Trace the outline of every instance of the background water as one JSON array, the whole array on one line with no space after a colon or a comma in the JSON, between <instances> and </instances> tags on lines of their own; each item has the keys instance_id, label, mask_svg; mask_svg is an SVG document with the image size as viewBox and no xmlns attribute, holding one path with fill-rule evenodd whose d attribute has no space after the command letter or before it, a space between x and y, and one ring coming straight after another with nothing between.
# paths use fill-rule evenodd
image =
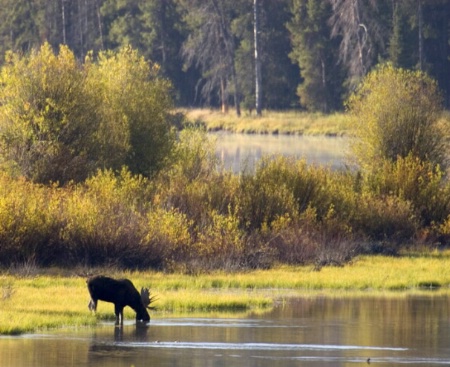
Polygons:
<instances>
[{"instance_id":1,"label":"background water","mask_svg":"<svg viewBox=\"0 0 450 367\"><path fill-rule=\"evenodd\" d=\"M44 366L48 367L65 366L261 366L365 366L369 365L390 366L429 366L450 364L450 346L449 295L416 296L341 298L317 297L299 298L277 305L272 311L262 314L250 314L242 319L232 315L226 317L184 318L165 318L155 314L149 327L136 327L130 319L122 330L111 323L104 324L97 328L59 330L15 337L0 337L0 363L2 367Z\"/></svg>"},{"instance_id":2,"label":"background water","mask_svg":"<svg viewBox=\"0 0 450 367\"><path fill-rule=\"evenodd\" d=\"M237 174L245 168L253 170L256 163L265 155L273 155L277 154L299 158L304 158L309 164L326 165L334 169L345 167L348 156L349 138L343 137L313 136L283 135L241 134L235 134L223 132L210 133L210 136L216 140L216 151L217 155L222 161L226 169L230 169Z\"/></svg>"}]
</instances>

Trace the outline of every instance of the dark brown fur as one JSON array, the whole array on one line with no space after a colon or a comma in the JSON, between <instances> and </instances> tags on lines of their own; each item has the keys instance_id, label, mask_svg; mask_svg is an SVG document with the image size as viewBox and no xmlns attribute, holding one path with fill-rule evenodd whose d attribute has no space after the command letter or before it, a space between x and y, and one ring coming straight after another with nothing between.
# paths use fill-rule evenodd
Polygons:
<instances>
[{"instance_id":1,"label":"dark brown fur","mask_svg":"<svg viewBox=\"0 0 450 367\"><path fill-rule=\"evenodd\" d=\"M104 276L96 276L89 278L86 282L91 298L89 305L89 310L96 311L98 300L114 303L116 319L116 325L119 325L119 318L120 320L120 324L123 325L123 309L127 306L131 307L136 313L136 321L148 322L150 321L150 317L146 309L150 301L149 301L147 305L143 302L141 295L129 279L117 279L119 280Z\"/></svg>"}]
</instances>

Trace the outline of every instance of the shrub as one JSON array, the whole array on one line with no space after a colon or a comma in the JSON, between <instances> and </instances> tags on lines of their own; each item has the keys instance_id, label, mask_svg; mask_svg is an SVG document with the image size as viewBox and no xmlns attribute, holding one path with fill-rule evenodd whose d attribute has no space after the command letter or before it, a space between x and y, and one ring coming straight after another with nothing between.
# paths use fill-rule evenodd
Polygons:
<instances>
[{"instance_id":1,"label":"shrub","mask_svg":"<svg viewBox=\"0 0 450 367\"><path fill-rule=\"evenodd\" d=\"M397 197L401 200L410 202L415 215L422 225L429 225L433 222L440 223L446 218L450 209L450 197L449 186L444 179L444 172L437 166L430 162L424 162L412 155L409 155L404 158L400 157L394 162L384 160L380 166L367 175L367 188L377 196L382 197L393 195Z\"/></svg>"},{"instance_id":2,"label":"shrub","mask_svg":"<svg viewBox=\"0 0 450 367\"><path fill-rule=\"evenodd\" d=\"M166 270L179 270L183 268L183 264L189 263L190 259L195 258L193 251L192 221L184 214L175 209L167 210L157 208L149 210L147 217L148 220L146 232L141 245L145 250L147 254L147 263L156 268L162 268Z\"/></svg>"},{"instance_id":3,"label":"shrub","mask_svg":"<svg viewBox=\"0 0 450 367\"><path fill-rule=\"evenodd\" d=\"M442 97L436 82L422 72L395 68L389 63L376 69L367 75L360 86L347 102L347 106L355 124L356 139L353 149L357 159L364 169L369 169L384 160L396 161L398 157L405 158L409 155L416 157L420 160L442 165L445 163L445 138L438 122L442 112Z\"/></svg>"},{"instance_id":4,"label":"shrub","mask_svg":"<svg viewBox=\"0 0 450 367\"><path fill-rule=\"evenodd\" d=\"M143 212L145 206L144 202L146 197L147 181L139 176L131 176L127 170L123 170L119 175L115 175L111 170L99 172L84 184L67 188L68 195L63 202L63 214L64 228L61 234L61 240L67 248L67 262L72 263L80 262L85 265L108 265L135 267L145 265L147 252L139 246L145 234L147 221Z\"/></svg>"},{"instance_id":5,"label":"shrub","mask_svg":"<svg viewBox=\"0 0 450 367\"><path fill-rule=\"evenodd\" d=\"M60 191L55 188L32 184L23 179L15 180L4 173L0 173L0 263L10 265L14 263L33 261L46 265L51 264L55 258L63 255L63 250L58 239L61 224L53 213L58 212Z\"/></svg>"},{"instance_id":6,"label":"shrub","mask_svg":"<svg viewBox=\"0 0 450 367\"><path fill-rule=\"evenodd\" d=\"M195 261L191 261L191 266L198 267L204 270L217 269L217 268L231 270L235 270L241 268L243 261L244 239L244 233L239 227L239 221L237 217L231 214L227 215L223 215L213 211L209 216L209 221L202 223L199 229L194 249L196 254Z\"/></svg>"},{"instance_id":7,"label":"shrub","mask_svg":"<svg viewBox=\"0 0 450 367\"><path fill-rule=\"evenodd\" d=\"M84 65L79 64L67 46L61 45L58 55L54 54L49 44L45 43L40 49L24 56L10 52L2 69L0 80L0 157L4 167L35 182L42 183L57 182L64 184L72 180L79 183L94 173L99 168L111 168L118 171L124 165L128 166L131 172L151 176L167 163L174 140L174 134L169 124L169 110L172 106L170 95L170 83L159 77L157 65L150 65L132 49L125 48L116 53L101 52L96 63L89 54Z\"/></svg>"},{"instance_id":8,"label":"shrub","mask_svg":"<svg viewBox=\"0 0 450 367\"><path fill-rule=\"evenodd\" d=\"M97 158L94 137L99 128L98 101L86 88L85 75L73 54L66 46L61 46L58 56L54 54L49 44L45 43L39 51L34 51L23 57L12 52L8 53L1 74L0 98L2 102L0 109L0 134L1 154L9 169L36 182L45 183L52 181L66 182L71 179L82 180L93 171Z\"/></svg>"},{"instance_id":9,"label":"shrub","mask_svg":"<svg viewBox=\"0 0 450 367\"><path fill-rule=\"evenodd\" d=\"M216 211L221 214L228 214L229 207L233 205L236 194L238 178L229 172L220 170L219 162L216 156L214 141L210 140L203 130L189 129L181 132L175 146L172 164L154 180L156 193L153 202L155 206L170 209L174 208L184 214L196 224L200 223L204 218L208 218L211 212Z\"/></svg>"},{"instance_id":10,"label":"shrub","mask_svg":"<svg viewBox=\"0 0 450 367\"><path fill-rule=\"evenodd\" d=\"M293 160L281 156L263 158L258 164L254 174L245 173L241 174L239 186L237 194L238 215L240 219L242 227L248 230L260 229L265 225L270 226L275 219L286 215L294 217L302 210L306 209L318 189L318 185L314 178L305 174L303 170L306 170L306 162L301 162L296 165Z\"/></svg>"},{"instance_id":11,"label":"shrub","mask_svg":"<svg viewBox=\"0 0 450 367\"><path fill-rule=\"evenodd\" d=\"M205 130L198 128L188 128L181 131L177 142L174 147L173 159L171 167L171 175L183 176L188 182L201 179L207 179L218 172L220 161L216 155L216 149L215 141L208 136Z\"/></svg>"},{"instance_id":12,"label":"shrub","mask_svg":"<svg viewBox=\"0 0 450 367\"><path fill-rule=\"evenodd\" d=\"M159 65L148 62L130 47L125 47L116 52L108 51L100 52L96 63L90 55L86 60L87 86L91 93L101 100L98 111L101 117L100 128L96 136L98 143L102 150L103 167L119 170L123 165L127 166L132 173L147 176L152 176L167 164L174 143L175 135L170 125L171 118L169 113L173 105L170 95L171 84L159 74Z\"/></svg>"},{"instance_id":13,"label":"shrub","mask_svg":"<svg viewBox=\"0 0 450 367\"><path fill-rule=\"evenodd\" d=\"M361 233L371 241L368 242L388 242L389 246L407 243L414 237L419 226L418 220L410 202L392 195L380 196L375 196L368 193L363 193L358 200L358 209L350 220L350 224L355 232Z\"/></svg>"},{"instance_id":14,"label":"shrub","mask_svg":"<svg viewBox=\"0 0 450 367\"><path fill-rule=\"evenodd\" d=\"M281 217L273 223L271 247L276 249L276 258L279 262L291 264L301 264L314 263L317 270L326 265L342 265L350 260L357 254L358 246L351 232L351 228L337 218L332 207L326 216L319 221L316 213L313 208L309 208L296 219L286 217Z\"/></svg>"}]
</instances>

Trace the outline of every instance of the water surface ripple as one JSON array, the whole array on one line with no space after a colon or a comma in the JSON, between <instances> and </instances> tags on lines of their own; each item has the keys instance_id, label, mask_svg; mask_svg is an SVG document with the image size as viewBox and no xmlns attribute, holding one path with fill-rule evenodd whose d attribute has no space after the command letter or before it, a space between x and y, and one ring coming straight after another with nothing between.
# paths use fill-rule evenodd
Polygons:
<instances>
[{"instance_id":1,"label":"water surface ripple","mask_svg":"<svg viewBox=\"0 0 450 367\"><path fill-rule=\"evenodd\" d=\"M127 320L123 329L115 327L112 321L103 323L99 327L51 331L12 337L6 336L0 337L0 366L5 367L16 367L97 366L101 367L124 366L186 366L267 367L290 366L385 366L419 366L450 365L450 312L448 295L425 296L340 298L312 297L293 299L264 314L249 314L245 317L168 318L155 314L149 326L137 327L132 320Z\"/></svg>"}]
</instances>

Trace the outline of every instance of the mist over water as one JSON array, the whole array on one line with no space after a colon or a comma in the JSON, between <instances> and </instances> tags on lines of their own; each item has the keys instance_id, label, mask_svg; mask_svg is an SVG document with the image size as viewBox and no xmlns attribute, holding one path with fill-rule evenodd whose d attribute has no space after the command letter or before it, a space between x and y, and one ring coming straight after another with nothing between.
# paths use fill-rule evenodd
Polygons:
<instances>
[{"instance_id":1,"label":"mist over water","mask_svg":"<svg viewBox=\"0 0 450 367\"><path fill-rule=\"evenodd\" d=\"M123 366L255 366L272 367L287 366L367 366L368 358L371 365L394 366L421 366L448 365L450 361L450 321L449 296L430 293L430 295L408 295L392 297L372 296L334 298L319 296L291 299L287 302L280 303L271 310L263 314L250 313L243 318L232 315L189 318L163 317L155 313L149 326L136 326L133 320L127 320L123 329L115 327L112 322L93 328L71 329L44 332L16 337L0 337L0 366L13 367L98 366L102 367Z\"/></svg>"},{"instance_id":2,"label":"mist over water","mask_svg":"<svg viewBox=\"0 0 450 367\"><path fill-rule=\"evenodd\" d=\"M328 166L334 169L340 169L346 167L349 147L349 138L345 137L313 136L253 134L235 134L223 132L210 133L211 138L216 139L216 153L223 163L225 168L233 171L234 173L238 173L245 169L252 171L259 160L266 155L282 155L301 159L304 158L310 164Z\"/></svg>"}]
</instances>

